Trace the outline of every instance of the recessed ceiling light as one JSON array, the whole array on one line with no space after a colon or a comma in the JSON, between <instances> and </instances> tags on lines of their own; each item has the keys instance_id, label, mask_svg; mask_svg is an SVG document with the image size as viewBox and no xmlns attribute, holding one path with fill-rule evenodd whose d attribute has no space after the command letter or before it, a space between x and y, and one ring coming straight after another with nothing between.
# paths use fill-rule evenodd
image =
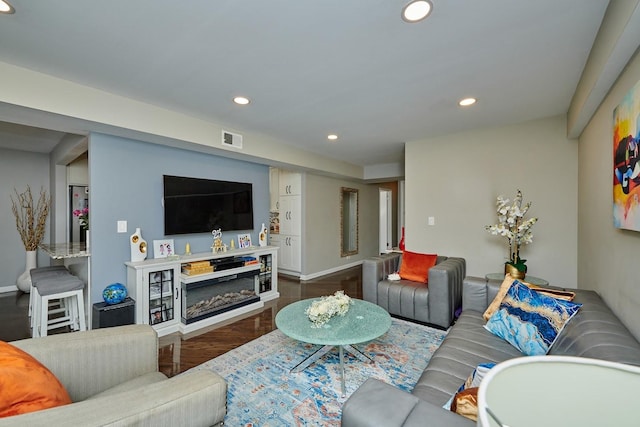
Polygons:
<instances>
[{"instance_id":1,"label":"recessed ceiling light","mask_svg":"<svg viewBox=\"0 0 640 427\"><path fill-rule=\"evenodd\" d=\"M246 105L250 103L250 101L248 98L241 96L236 96L238 97L234 97L233 100L236 104L241 105Z\"/></svg>"},{"instance_id":2,"label":"recessed ceiling light","mask_svg":"<svg viewBox=\"0 0 640 427\"><path fill-rule=\"evenodd\" d=\"M476 103L478 99L471 97L467 98L466 98L459 101L459 105L462 106L470 106Z\"/></svg>"},{"instance_id":3,"label":"recessed ceiling light","mask_svg":"<svg viewBox=\"0 0 640 427\"><path fill-rule=\"evenodd\" d=\"M11 4L4 0L0 0L0 13L7 14L11 14L15 13L15 10Z\"/></svg>"},{"instance_id":4,"label":"recessed ceiling light","mask_svg":"<svg viewBox=\"0 0 640 427\"><path fill-rule=\"evenodd\" d=\"M327 139L331 140L334 141L332 140L337 140L338 138L338 136L334 134L331 134L327 136Z\"/></svg>"},{"instance_id":5,"label":"recessed ceiling light","mask_svg":"<svg viewBox=\"0 0 640 427\"><path fill-rule=\"evenodd\" d=\"M431 1L427 0L411 0L402 10L402 19L407 22L414 23L422 20L429 16L432 10L432 5Z\"/></svg>"}]
</instances>

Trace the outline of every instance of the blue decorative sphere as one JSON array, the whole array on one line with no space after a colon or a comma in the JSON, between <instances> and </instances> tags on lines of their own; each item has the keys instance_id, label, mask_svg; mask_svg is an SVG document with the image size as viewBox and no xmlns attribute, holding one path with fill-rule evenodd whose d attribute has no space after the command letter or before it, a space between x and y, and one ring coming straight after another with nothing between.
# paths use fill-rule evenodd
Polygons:
<instances>
[{"instance_id":1,"label":"blue decorative sphere","mask_svg":"<svg viewBox=\"0 0 640 427\"><path fill-rule=\"evenodd\" d=\"M116 304L120 303L125 300L128 294L127 289L123 284L119 283L115 283L106 287L103 291L103 297L104 301L108 304Z\"/></svg>"}]
</instances>

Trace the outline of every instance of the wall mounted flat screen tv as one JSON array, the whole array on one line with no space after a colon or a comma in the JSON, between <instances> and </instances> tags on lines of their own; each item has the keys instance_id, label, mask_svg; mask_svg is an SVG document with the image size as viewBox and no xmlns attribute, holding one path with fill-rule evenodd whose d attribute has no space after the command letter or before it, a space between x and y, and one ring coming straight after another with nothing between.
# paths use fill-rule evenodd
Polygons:
<instances>
[{"instance_id":1,"label":"wall mounted flat screen tv","mask_svg":"<svg viewBox=\"0 0 640 427\"><path fill-rule=\"evenodd\" d=\"M171 235L209 232L220 227L223 231L246 230L253 230L252 183L246 183L194 178L163 175L164 193L164 229L165 235Z\"/></svg>"}]
</instances>

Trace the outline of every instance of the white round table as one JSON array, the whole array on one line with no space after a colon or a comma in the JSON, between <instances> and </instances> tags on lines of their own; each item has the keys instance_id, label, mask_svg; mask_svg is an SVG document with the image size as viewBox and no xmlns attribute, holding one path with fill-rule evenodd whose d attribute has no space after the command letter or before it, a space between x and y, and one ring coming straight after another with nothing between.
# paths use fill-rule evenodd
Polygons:
<instances>
[{"instance_id":1,"label":"white round table","mask_svg":"<svg viewBox=\"0 0 640 427\"><path fill-rule=\"evenodd\" d=\"M640 367L594 359L566 356L552 356L546 355L515 358L499 364L489 371L482 381L478 393L478 426L489 427L528 427L551 426L573 427L638 426L637 394L640 389Z\"/></svg>"}]
</instances>

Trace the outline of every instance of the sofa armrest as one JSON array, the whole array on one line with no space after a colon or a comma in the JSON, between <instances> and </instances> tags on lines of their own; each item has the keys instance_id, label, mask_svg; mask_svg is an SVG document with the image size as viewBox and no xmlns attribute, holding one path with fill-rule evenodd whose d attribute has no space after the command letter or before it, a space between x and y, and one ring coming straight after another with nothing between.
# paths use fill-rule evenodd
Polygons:
<instances>
[{"instance_id":1,"label":"sofa armrest","mask_svg":"<svg viewBox=\"0 0 640 427\"><path fill-rule=\"evenodd\" d=\"M162 425L169 426L206 426L221 425L226 413L226 384L223 378L211 371L197 370L146 386L142 389L137 389L40 411L0 419L0 427L7 426L47 425L58 426Z\"/></svg>"},{"instance_id":2,"label":"sofa armrest","mask_svg":"<svg viewBox=\"0 0 640 427\"><path fill-rule=\"evenodd\" d=\"M377 290L379 281L386 279L388 275L398 271L402 254L396 252L368 258L363 261L362 274L363 299L372 303L378 304Z\"/></svg>"},{"instance_id":3,"label":"sofa armrest","mask_svg":"<svg viewBox=\"0 0 640 427\"><path fill-rule=\"evenodd\" d=\"M430 315L429 323L433 324L446 328L450 326L453 320L456 309L461 306L462 302L463 283L466 273L466 260L463 258L450 257L432 267L429 271L428 287L429 289L428 306Z\"/></svg>"},{"instance_id":4,"label":"sofa armrest","mask_svg":"<svg viewBox=\"0 0 640 427\"><path fill-rule=\"evenodd\" d=\"M374 425L380 427L410 427L425 426L470 427L476 425L473 421L446 410L441 407L422 400L412 395L376 379L370 378L357 389L344 404L342 410L342 427L366 427Z\"/></svg>"},{"instance_id":5,"label":"sofa armrest","mask_svg":"<svg viewBox=\"0 0 640 427\"><path fill-rule=\"evenodd\" d=\"M74 402L81 401L131 379L158 370L158 353L157 334L150 325L128 325L119 327L98 329L89 331L52 335L46 337L16 341L10 343L30 354L46 366L62 383Z\"/></svg>"}]
</instances>

